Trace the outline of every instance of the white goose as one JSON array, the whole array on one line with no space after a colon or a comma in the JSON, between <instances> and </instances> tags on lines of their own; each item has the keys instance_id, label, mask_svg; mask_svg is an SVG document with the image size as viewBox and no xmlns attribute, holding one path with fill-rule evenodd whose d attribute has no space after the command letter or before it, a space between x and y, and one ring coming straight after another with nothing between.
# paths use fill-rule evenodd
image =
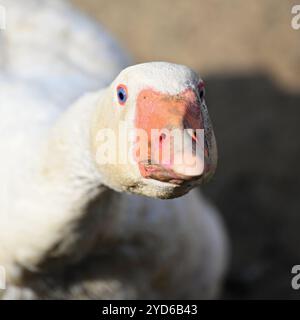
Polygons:
<instances>
[{"instance_id":1,"label":"white goose","mask_svg":"<svg viewBox=\"0 0 300 320\"><path fill-rule=\"evenodd\" d=\"M204 101L199 95L200 78L187 67L161 62L141 64L124 69L107 88L106 86L129 62L127 56L100 27L62 1L2 0L7 12L7 29L0 32L0 231L0 265L6 268L7 289L0 292L4 298L212 298L217 294L225 271L227 259L227 243L221 220L215 210L197 191L191 191L187 196L171 200L160 200L155 198L174 198L182 196L213 173L216 163L216 148L213 132ZM140 127L146 130L168 126L198 128L201 122L205 130L206 155L204 168L192 172L181 166L154 166L139 160L125 164L99 164L97 157L97 131L108 127L116 133L121 120L133 127ZM198 122L189 121L189 115L196 110ZM131 148L137 142L131 141Z\"/></svg>"}]
</instances>

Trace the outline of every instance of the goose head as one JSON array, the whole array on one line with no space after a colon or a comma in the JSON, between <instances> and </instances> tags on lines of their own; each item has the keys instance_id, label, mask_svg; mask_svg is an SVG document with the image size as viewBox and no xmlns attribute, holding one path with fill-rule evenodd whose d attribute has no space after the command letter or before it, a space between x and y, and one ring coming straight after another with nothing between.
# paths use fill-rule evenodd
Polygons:
<instances>
[{"instance_id":1,"label":"goose head","mask_svg":"<svg viewBox=\"0 0 300 320\"><path fill-rule=\"evenodd\" d=\"M203 82L197 74L186 66L162 62L151 62L128 67L121 72L113 82L103 93L101 102L94 120L92 132L92 148L97 167L105 184L114 189L163 199L181 196L198 184L202 183L212 176L215 170L217 161L217 153L215 137L205 103Z\"/></svg>"}]
</instances>

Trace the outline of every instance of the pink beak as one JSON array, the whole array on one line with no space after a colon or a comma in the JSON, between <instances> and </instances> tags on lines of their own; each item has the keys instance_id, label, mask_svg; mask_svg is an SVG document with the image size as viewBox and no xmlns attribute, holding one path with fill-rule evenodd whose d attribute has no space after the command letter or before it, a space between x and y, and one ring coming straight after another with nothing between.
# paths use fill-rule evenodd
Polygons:
<instances>
[{"instance_id":1,"label":"pink beak","mask_svg":"<svg viewBox=\"0 0 300 320\"><path fill-rule=\"evenodd\" d=\"M210 163L210 150L208 150L209 143L205 140L205 120L199 99L192 89L188 89L181 93L174 96L160 93L150 89L146 89L141 91L137 99L136 118L135 123L136 129L142 129L147 133L148 141L148 147L146 151L135 154L135 158L139 165L140 172L143 177L176 184L182 184L184 181L197 180L206 173L209 173L215 166ZM181 139L174 138L171 132L175 132L180 135Z\"/></svg>"}]
</instances>

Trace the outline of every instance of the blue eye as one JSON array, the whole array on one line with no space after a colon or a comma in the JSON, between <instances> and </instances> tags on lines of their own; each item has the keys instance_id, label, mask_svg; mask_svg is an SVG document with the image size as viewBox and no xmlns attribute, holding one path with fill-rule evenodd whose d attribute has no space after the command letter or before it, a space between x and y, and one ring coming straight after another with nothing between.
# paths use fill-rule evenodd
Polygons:
<instances>
[{"instance_id":1,"label":"blue eye","mask_svg":"<svg viewBox=\"0 0 300 320\"><path fill-rule=\"evenodd\" d=\"M127 92L127 87L124 85L119 85L117 88L117 92L118 100L121 105L124 105L127 100L128 95Z\"/></svg>"}]
</instances>

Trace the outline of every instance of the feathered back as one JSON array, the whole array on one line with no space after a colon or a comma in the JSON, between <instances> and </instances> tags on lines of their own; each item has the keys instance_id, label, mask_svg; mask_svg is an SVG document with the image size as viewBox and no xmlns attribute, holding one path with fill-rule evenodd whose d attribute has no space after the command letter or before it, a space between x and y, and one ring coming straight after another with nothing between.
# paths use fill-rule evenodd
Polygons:
<instances>
[{"instance_id":1,"label":"feathered back","mask_svg":"<svg viewBox=\"0 0 300 320\"><path fill-rule=\"evenodd\" d=\"M38 92L57 102L62 106L67 106L75 99L90 90L99 89L111 82L114 77L129 63L129 59L112 38L97 24L83 14L78 12L63 0L4 0L0 2L6 10L7 28L0 31L0 80L6 82L10 79L25 83L32 88L36 88Z\"/></svg>"}]
</instances>

